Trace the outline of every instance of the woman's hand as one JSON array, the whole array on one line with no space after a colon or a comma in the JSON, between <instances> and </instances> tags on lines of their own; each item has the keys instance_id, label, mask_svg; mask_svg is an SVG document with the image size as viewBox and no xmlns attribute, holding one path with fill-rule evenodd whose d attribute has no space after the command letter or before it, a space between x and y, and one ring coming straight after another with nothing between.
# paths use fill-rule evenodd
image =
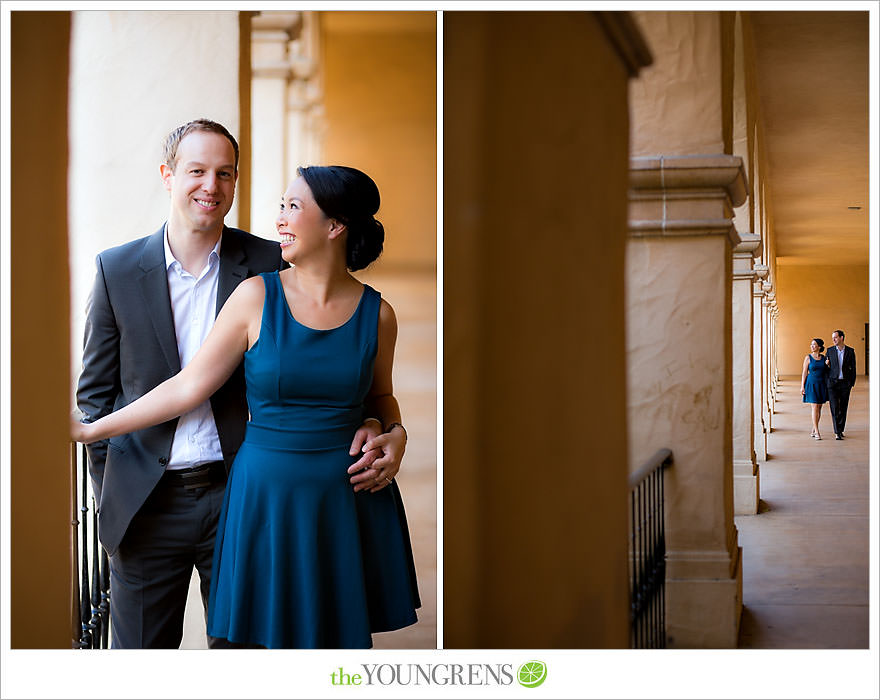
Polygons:
<instances>
[{"instance_id":1,"label":"woman's hand","mask_svg":"<svg viewBox=\"0 0 880 700\"><path fill-rule=\"evenodd\" d=\"M370 493L375 492L389 485L399 471L406 444L406 434L404 428L398 424L389 432L383 433L367 441L362 448L365 452L376 450L381 451L381 456L372 463L372 469L377 471ZM366 484L361 488L368 488Z\"/></svg>"},{"instance_id":2,"label":"woman's hand","mask_svg":"<svg viewBox=\"0 0 880 700\"><path fill-rule=\"evenodd\" d=\"M805 388L803 387L802 386L801 391L802 395L805 395Z\"/></svg>"}]
</instances>

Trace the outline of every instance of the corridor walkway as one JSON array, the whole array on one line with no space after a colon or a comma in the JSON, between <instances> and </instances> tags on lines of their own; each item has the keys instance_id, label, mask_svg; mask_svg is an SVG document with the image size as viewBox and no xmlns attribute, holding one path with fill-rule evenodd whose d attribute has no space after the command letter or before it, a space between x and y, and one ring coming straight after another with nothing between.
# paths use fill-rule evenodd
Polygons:
<instances>
[{"instance_id":1,"label":"corridor walkway","mask_svg":"<svg viewBox=\"0 0 880 700\"><path fill-rule=\"evenodd\" d=\"M869 443L868 378L859 376L851 396L844 441L835 441L828 406L824 406L820 424L821 442L810 438L809 408L801 402L799 376L785 376L781 381L772 432L768 443L768 461L760 466L760 512L756 515L735 517L743 553L743 609L739 648L802 648L845 649L868 648L869 638Z\"/></svg>"}]
</instances>

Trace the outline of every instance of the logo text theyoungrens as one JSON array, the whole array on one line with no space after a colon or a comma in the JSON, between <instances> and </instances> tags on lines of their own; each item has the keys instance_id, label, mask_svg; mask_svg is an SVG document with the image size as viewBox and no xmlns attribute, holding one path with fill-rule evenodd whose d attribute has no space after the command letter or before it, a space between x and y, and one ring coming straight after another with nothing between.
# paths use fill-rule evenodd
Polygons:
<instances>
[{"instance_id":1,"label":"logo text theyoungrens","mask_svg":"<svg viewBox=\"0 0 880 700\"><path fill-rule=\"evenodd\" d=\"M349 672L340 667L331 673L331 684L335 686L370 685L412 685L416 686L443 685L511 685L514 681L513 668L511 664L361 664L362 672Z\"/></svg>"}]
</instances>

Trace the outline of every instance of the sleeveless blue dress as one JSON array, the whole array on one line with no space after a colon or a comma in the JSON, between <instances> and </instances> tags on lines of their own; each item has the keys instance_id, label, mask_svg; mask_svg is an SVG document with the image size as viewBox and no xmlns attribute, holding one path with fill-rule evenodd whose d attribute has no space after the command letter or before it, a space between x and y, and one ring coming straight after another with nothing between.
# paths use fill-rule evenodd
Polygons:
<instances>
[{"instance_id":1,"label":"sleeveless blue dress","mask_svg":"<svg viewBox=\"0 0 880 700\"><path fill-rule=\"evenodd\" d=\"M805 382L804 389L803 403L823 404L829 400L826 380L828 368L825 364L825 356L820 354L820 359L816 360L808 354L809 362L808 374Z\"/></svg>"},{"instance_id":2,"label":"sleeveless blue dress","mask_svg":"<svg viewBox=\"0 0 880 700\"><path fill-rule=\"evenodd\" d=\"M354 492L347 470L356 459L347 454L354 434L364 418L364 401L371 386L376 353L380 294L366 284L356 311L345 324L330 330L314 330L293 319L277 272L262 274L266 290L259 340L245 353L247 396L251 416L242 445L231 469L217 531L208 609L207 634L237 643L277 648L371 648L371 632L394 630L414 623L420 603L404 507L396 481L377 493Z\"/></svg>"}]
</instances>

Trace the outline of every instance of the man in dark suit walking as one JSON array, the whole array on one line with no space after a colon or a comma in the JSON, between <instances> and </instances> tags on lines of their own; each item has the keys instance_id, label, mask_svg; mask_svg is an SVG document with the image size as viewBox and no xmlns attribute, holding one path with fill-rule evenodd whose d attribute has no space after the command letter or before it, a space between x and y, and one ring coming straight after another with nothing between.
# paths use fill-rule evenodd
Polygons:
<instances>
[{"instance_id":1,"label":"man in dark suit walking","mask_svg":"<svg viewBox=\"0 0 880 700\"><path fill-rule=\"evenodd\" d=\"M828 367L827 382L833 429L837 440L843 440L850 392L855 383L856 377L856 361L854 349L850 346L846 346L844 341L845 335L842 330L835 330L831 336L834 347L826 351L826 362Z\"/></svg>"},{"instance_id":2,"label":"man in dark suit walking","mask_svg":"<svg viewBox=\"0 0 880 700\"><path fill-rule=\"evenodd\" d=\"M239 154L237 141L221 124L199 119L177 128L167 137L159 173L171 199L168 221L151 235L105 251L97 257L97 272L87 311L82 373L77 388L77 403L88 423L127 405L179 371L191 360L211 329L217 312L242 279L283 267L279 244L224 225L224 218L233 203ZM207 402L179 419L88 446L90 473L99 513L99 537L110 558L111 624L113 648L178 648L182 638L184 612L193 566L199 573L203 603L207 606L214 542L227 473L243 439L248 413L243 364ZM376 436L380 427L367 423L358 433ZM358 469L368 465L377 455L366 452L357 463ZM369 468L352 478L354 482L371 478ZM210 647L227 646L224 640L208 639Z\"/></svg>"}]
</instances>

